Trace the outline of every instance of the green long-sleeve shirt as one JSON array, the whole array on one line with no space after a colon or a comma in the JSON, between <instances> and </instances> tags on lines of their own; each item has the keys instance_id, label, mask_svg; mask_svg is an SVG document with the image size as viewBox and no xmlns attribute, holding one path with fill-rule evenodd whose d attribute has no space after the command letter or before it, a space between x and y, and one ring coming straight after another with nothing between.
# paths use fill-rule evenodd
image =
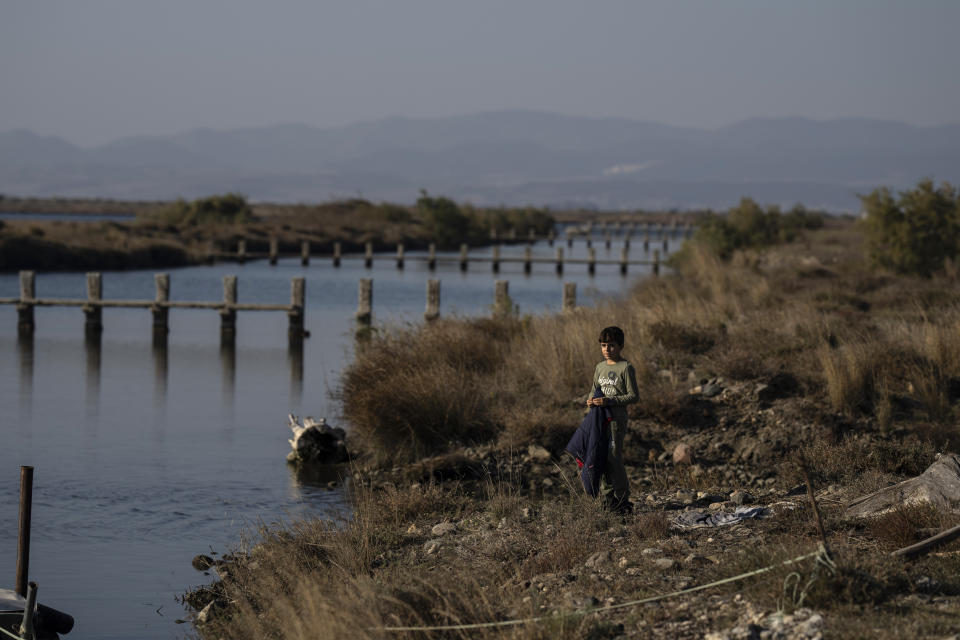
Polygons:
<instances>
[{"instance_id":1,"label":"green long-sleeve shirt","mask_svg":"<svg viewBox=\"0 0 960 640\"><path fill-rule=\"evenodd\" d=\"M607 407L611 410L612 418L620 424L626 424L627 418L626 406L638 401L639 395L635 369L629 361L622 359L614 364L607 364L604 360L596 365L590 392L587 397L591 397L596 386L600 386L607 401Z\"/></svg>"}]
</instances>

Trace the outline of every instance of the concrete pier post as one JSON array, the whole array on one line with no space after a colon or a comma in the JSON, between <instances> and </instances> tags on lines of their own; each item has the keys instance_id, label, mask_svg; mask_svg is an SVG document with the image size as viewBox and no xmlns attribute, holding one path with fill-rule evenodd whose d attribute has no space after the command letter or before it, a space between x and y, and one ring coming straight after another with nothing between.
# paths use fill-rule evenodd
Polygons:
<instances>
[{"instance_id":1,"label":"concrete pier post","mask_svg":"<svg viewBox=\"0 0 960 640\"><path fill-rule=\"evenodd\" d=\"M588 272L590 275L594 275L596 271L596 253L594 248L590 247L588 250Z\"/></svg>"},{"instance_id":2,"label":"concrete pier post","mask_svg":"<svg viewBox=\"0 0 960 640\"><path fill-rule=\"evenodd\" d=\"M468 244L461 244L460 251L460 257L459 261L460 265L460 271L466 272L468 268Z\"/></svg>"},{"instance_id":3,"label":"concrete pier post","mask_svg":"<svg viewBox=\"0 0 960 640\"><path fill-rule=\"evenodd\" d=\"M649 225L645 224L643 239L643 246L645 251L649 251L650 241L650 234Z\"/></svg>"},{"instance_id":4,"label":"concrete pier post","mask_svg":"<svg viewBox=\"0 0 960 640\"><path fill-rule=\"evenodd\" d=\"M333 267L339 267L341 263L341 242L335 242L333 249Z\"/></svg>"},{"instance_id":5,"label":"concrete pier post","mask_svg":"<svg viewBox=\"0 0 960 640\"><path fill-rule=\"evenodd\" d=\"M91 272L86 274L86 283L88 304L82 307L85 317L84 333L87 340L96 340L100 338L103 329L102 322L102 306L94 303L102 301L102 274L98 272Z\"/></svg>"},{"instance_id":6,"label":"concrete pier post","mask_svg":"<svg viewBox=\"0 0 960 640\"><path fill-rule=\"evenodd\" d=\"M556 271L557 275L562 275L564 268L564 251L563 247L557 247L556 252Z\"/></svg>"},{"instance_id":7,"label":"concrete pier post","mask_svg":"<svg viewBox=\"0 0 960 640\"><path fill-rule=\"evenodd\" d=\"M492 269L494 273L498 273L500 268L500 244L493 245Z\"/></svg>"},{"instance_id":8,"label":"concrete pier post","mask_svg":"<svg viewBox=\"0 0 960 640\"><path fill-rule=\"evenodd\" d=\"M632 234L632 230L628 228L625 233L624 242L623 247L628 250L630 249L631 238Z\"/></svg>"},{"instance_id":9,"label":"concrete pier post","mask_svg":"<svg viewBox=\"0 0 960 640\"><path fill-rule=\"evenodd\" d=\"M237 261L242 264L245 262L247 255L246 242L245 238L238 241L237 248Z\"/></svg>"},{"instance_id":10,"label":"concrete pier post","mask_svg":"<svg viewBox=\"0 0 960 640\"><path fill-rule=\"evenodd\" d=\"M436 279L430 279L427 281L426 294L426 307L424 315L425 320L430 321L437 319L440 314L440 280Z\"/></svg>"},{"instance_id":11,"label":"concrete pier post","mask_svg":"<svg viewBox=\"0 0 960 640\"><path fill-rule=\"evenodd\" d=\"M576 282L565 282L563 287L562 310L565 312L569 312L576 308Z\"/></svg>"},{"instance_id":12,"label":"concrete pier post","mask_svg":"<svg viewBox=\"0 0 960 640\"><path fill-rule=\"evenodd\" d=\"M611 248L612 240L610 232L605 232L604 234L605 248L609 250Z\"/></svg>"},{"instance_id":13,"label":"concrete pier post","mask_svg":"<svg viewBox=\"0 0 960 640\"><path fill-rule=\"evenodd\" d=\"M659 250L654 250L653 255L653 263L652 267L653 275L659 275L660 271L660 254Z\"/></svg>"},{"instance_id":14,"label":"concrete pier post","mask_svg":"<svg viewBox=\"0 0 960 640\"><path fill-rule=\"evenodd\" d=\"M237 312L235 306L237 302L237 276L228 275L223 277L223 292L224 294L223 305L219 311L221 319L221 346L228 345L233 345L236 337L236 320Z\"/></svg>"},{"instance_id":15,"label":"concrete pier post","mask_svg":"<svg viewBox=\"0 0 960 640\"><path fill-rule=\"evenodd\" d=\"M432 271L436 269L436 243L430 243L428 247L428 269Z\"/></svg>"},{"instance_id":16,"label":"concrete pier post","mask_svg":"<svg viewBox=\"0 0 960 640\"><path fill-rule=\"evenodd\" d=\"M277 264L278 260L279 245L278 240L274 235L269 238L269 265L274 266Z\"/></svg>"},{"instance_id":17,"label":"concrete pier post","mask_svg":"<svg viewBox=\"0 0 960 640\"><path fill-rule=\"evenodd\" d=\"M370 324L372 320L372 312L373 280L370 278L363 278L359 280L358 293L358 307L355 316L356 320L362 324Z\"/></svg>"},{"instance_id":18,"label":"concrete pier post","mask_svg":"<svg viewBox=\"0 0 960 640\"><path fill-rule=\"evenodd\" d=\"M527 240L529 244L533 244L536 240L536 236L535 231L533 228L529 228L531 229L528 229L528 235Z\"/></svg>"},{"instance_id":19,"label":"concrete pier post","mask_svg":"<svg viewBox=\"0 0 960 640\"><path fill-rule=\"evenodd\" d=\"M291 347L301 345L305 336L305 277L294 277L291 281L291 308L288 312L288 318L289 322L288 331L288 339Z\"/></svg>"},{"instance_id":20,"label":"concrete pier post","mask_svg":"<svg viewBox=\"0 0 960 640\"><path fill-rule=\"evenodd\" d=\"M371 268L373 264L373 246L372 242L367 242L365 245L365 255L364 259L366 268Z\"/></svg>"},{"instance_id":21,"label":"concrete pier post","mask_svg":"<svg viewBox=\"0 0 960 640\"><path fill-rule=\"evenodd\" d=\"M161 304L169 301L170 293L170 278L169 274L163 273L158 273L154 275L156 291L155 304L151 307L152 319L152 333L153 343L155 347L163 346L166 342L169 331L169 308Z\"/></svg>"},{"instance_id":22,"label":"concrete pier post","mask_svg":"<svg viewBox=\"0 0 960 640\"><path fill-rule=\"evenodd\" d=\"M525 274L530 274L532 270L532 251L530 246L526 246L524 253L524 270Z\"/></svg>"},{"instance_id":23,"label":"concrete pier post","mask_svg":"<svg viewBox=\"0 0 960 640\"><path fill-rule=\"evenodd\" d=\"M507 315L511 312L512 304L509 295L509 282L504 280L497 280L495 283L494 310L496 315Z\"/></svg>"},{"instance_id":24,"label":"concrete pier post","mask_svg":"<svg viewBox=\"0 0 960 640\"><path fill-rule=\"evenodd\" d=\"M575 233L572 233L568 226L565 230L565 235L566 239L567 247L572 249L574 240Z\"/></svg>"},{"instance_id":25,"label":"concrete pier post","mask_svg":"<svg viewBox=\"0 0 960 640\"><path fill-rule=\"evenodd\" d=\"M627 275L628 265L628 251L625 247L621 249L620 264L620 269L621 275Z\"/></svg>"},{"instance_id":26,"label":"concrete pier post","mask_svg":"<svg viewBox=\"0 0 960 640\"><path fill-rule=\"evenodd\" d=\"M301 262L302 266L308 266L310 261L311 245L309 241L302 241L301 246Z\"/></svg>"},{"instance_id":27,"label":"concrete pier post","mask_svg":"<svg viewBox=\"0 0 960 640\"><path fill-rule=\"evenodd\" d=\"M396 265L398 269L402 270L404 267L404 261L405 249L403 243L398 243L397 248L396 261Z\"/></svg>"},{"instance_id":28,"label":"concrete pier post","mask_svg":"<svg viewBox=\"0 0 960 640\"><path fill-rule=\"evenodd\" d=\"M551 228L547 235L548 246L553 247L556 239L556 235L555 230Z\"/></svg>"},{"instance_id":29,"label":"concrete pier post","mask_svg":"<svg viewBox=\"0 0 960 640\"><path fill-rule=\"evenodd\" d=\"M35 325L34 306L32 302L35 298L35 271L19 271L20 291L20 300L16 307L18 314L18 336L21 338L28 338L33 336L35 329Z\"/></svg>"}]
</instances>

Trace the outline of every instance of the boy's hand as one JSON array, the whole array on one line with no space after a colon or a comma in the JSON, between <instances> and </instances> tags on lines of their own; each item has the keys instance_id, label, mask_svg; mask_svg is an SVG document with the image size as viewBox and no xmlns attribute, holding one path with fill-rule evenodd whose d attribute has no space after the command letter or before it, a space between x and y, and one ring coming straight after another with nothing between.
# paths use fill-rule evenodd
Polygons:
<instances>
[{"instance_id":1,"label":"boy's hand","mask_svg":"<svg viewBox=\"0 0 960 640\"><path fill-rule=\"evenodd\" d=\"M587 400L587 406L595 406L602 407L606 405L606 397L598 397L596 398L591 398Z\"/></svg>"}]
</instances>

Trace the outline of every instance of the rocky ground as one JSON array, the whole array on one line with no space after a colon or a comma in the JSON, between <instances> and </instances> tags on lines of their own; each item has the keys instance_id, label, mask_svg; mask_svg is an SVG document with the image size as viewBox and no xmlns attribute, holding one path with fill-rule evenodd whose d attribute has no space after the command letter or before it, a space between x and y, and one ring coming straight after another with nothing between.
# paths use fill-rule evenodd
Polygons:
<instances>
[{"instance_id":1,"label":"rocky ground","mask_svg":"<svg viewBox=\"0 0 960 640\"><path fill-rule=\"evenodd\" d=\"M827 524L827 541L838 569L832 574L809 558L791 567L775 565L818 549L820 538L795 453L814 440L853 426L839 416L827 427L821 415L815 426L795 380L776 375L764 383L690 378L684 408L687 418L670 426L635 415L627 450L635 512L626 516L606 515L588 540L570 541L564 519L582 501L575 465L568 455L536 444L516 453L490 446L470 448L403 467L384 469L356 467L347 482L376 494L437 487L480 504L459 511L463 516L438 519L415 514L394 523L395 541L373 564L414 569L425 580L458 567L475 565L480 576L486 563L510 553L505 548L523 548L531 557L502 583L488 586L499 590L501 620L592 611L574 632L560 631L558 637L577 637L586 627L593 638L703 638L948 637L950 628L960 628L960 582L947 576L960 565L950 547L918 562L890 561L887 554L899 543L878 541L867 523L845 520L843 506L861 493L892 482L894 475L880 474L815 487L816 500ZM694 509L709 514L729 513L742 506L767 507L767 516L725 526L686 529L677 527L678 516ZM653 595L680 591L772 565L774 570L739 581L646 604L620 606ZM215 588L189 594L199 630L226 595ZM547 549L572 544L564 560L534 560ZM221 577L230 575L238 558L220 561ZM823 478L823 461L810 461L813 476ZM910 531L908 538L924 535L924 531ZM588 508L581 517L595 517Z\"/></svg>"}]
</instances>

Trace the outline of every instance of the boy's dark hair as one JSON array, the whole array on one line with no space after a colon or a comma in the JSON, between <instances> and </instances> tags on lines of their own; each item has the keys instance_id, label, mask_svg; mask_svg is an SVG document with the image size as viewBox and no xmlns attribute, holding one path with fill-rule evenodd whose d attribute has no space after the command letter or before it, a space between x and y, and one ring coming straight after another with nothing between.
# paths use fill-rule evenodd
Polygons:
<instances>
[{"instance_id":1,"label":"boy's dark hair","mask_svg":"<svg viewBox=\"0 0 960 640\"><path fill-rule=\"evenodd\" d=\"M610 326L605 328L601 331L599 341L602 342L614 342L622 347L624 344L624 332L618 326Z\"/></svg>"}]
</instances>

